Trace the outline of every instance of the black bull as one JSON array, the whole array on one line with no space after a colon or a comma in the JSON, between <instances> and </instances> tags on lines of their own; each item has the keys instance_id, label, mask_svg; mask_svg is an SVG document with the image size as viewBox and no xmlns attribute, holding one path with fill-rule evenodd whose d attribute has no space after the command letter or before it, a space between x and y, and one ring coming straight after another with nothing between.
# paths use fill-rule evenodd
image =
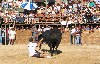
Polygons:
<instances>
[{"instance_id":1,"label":"black bull","mask_svg":"<svg viewBox=\"0 0 100 64\"><path fill-rule=\"evenodd\" d=\"M41 46L42 42L46 42L46 45L47 43L50 48L51 56L53 55L54 50L55 48L57 52L57 49L60 43L62 38L62 34L60 30L57 28L53 28L55 29L48 30L44 32L40 35L39 34L39 39L38 37L39 41L38 44L40 45L38 45L41 50Z\"/></svg>"}]
</instances>

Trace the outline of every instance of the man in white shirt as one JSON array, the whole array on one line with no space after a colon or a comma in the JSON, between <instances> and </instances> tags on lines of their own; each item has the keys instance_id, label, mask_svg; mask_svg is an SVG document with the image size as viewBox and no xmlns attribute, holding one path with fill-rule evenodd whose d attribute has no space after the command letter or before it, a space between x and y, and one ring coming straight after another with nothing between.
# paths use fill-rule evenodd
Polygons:
<instances>
[{"instance_id":1,"label":"man in white shirt","mask_svg":"<svg viewBox=\"0 0 100 64\"><path fill-rule=\"evenodd\" d=\"M9 31L9 44L13 45L15 40L16 35L16 31L15 33L14 28L10 28L12 29Z\"/></svg>"},{"instance_id":2,"label":"man in white shirt","mask_svg":"<svg viewBox=\"0 0 100 64\"><path fill-rule=\"evenodd\" d=\"M76 29L75 32L76 36L75 34L75 44L81 44L82 46L81 39L81 27L80 26L76 26L75 29Z\"/></svg>"},{"instance_id":3,"label":"man in white shirt","mask_svg":"<svg viewBox=\"0 0 100 64\"><path fill-rule=\"evenodd\" d=\"M75 40L75 34L76 30L74 26L72 26L71 35L71 39L70 37L71 41L71 44L74 44Z\"/></svg>"},{"instance_id":4,"label":"man in white shirt","mask_svg":"<svg viewBox=\"0 0 100 64\"><path fill-rule=\"evenodd\" d=\"M42 58L53 58L50 56L46 56L37 51L36 52L36 47L39 45L35 42L33 42L33 38L31 37L29 40L28 48L29 56L29 57L33 57Z\"/></svg>"},{"instance_id":5,"label":"man in white shirt","mask_svg":"<svg viewBox=\"0 0 100 64\"><path fill-rule=\"evenodd\" d=\"M68 26L69 25L75 23L71 20L73 19L70 19L67 23L67 28Z\"/></svg>"},{"instance_id":6,"label":"man in white shirt","mask_svg":"<svg viewBox=\"0 0 100 64\"><path fill-rule=\"evenodd\" d=\"M12 18L12 22L15 22L16 20L16 14L14 12L11 17Z\"/></svg>"},{"instance_id":7,"label":"man in white shirt","mask_svg":"<svg viewBox=\"0 0 100 64\"><path fill-rule=\"evenodd\" d=\"M34 43L30 41L28 45L29 57L34 56L35 56L39 57L40 55L41 54L37 53L35 49L37 45L37 43Z\"/></svg>"},{"instance_id":8,"label":"man in white shirt","mask_svg":"<svg viewBox=\"0 0 100 64\"><path fill-rule=\"evenodd\" d=\"M50 26L46 26L48 27L44 28L44 32L51 29Z\"/></svg>"},{"instance_id":9,"label":"man in white shirt","mask_svg":"<svg viewBox=\"0 0 100 64\"><path fill-rule=\"evenodd\" d=\"M39 32L43 31L42 30L39 26L38 31Z\"/></svg>"}]
</instances>

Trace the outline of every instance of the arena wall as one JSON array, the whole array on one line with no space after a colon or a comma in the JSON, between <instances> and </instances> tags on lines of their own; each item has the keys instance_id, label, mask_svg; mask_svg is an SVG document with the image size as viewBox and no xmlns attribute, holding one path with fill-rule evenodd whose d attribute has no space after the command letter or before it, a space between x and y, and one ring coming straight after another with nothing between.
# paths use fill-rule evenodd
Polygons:
<instances>
[{"instance_id":1,"label":"arena wall","mask_svg":"<svg viewBox=\"0 0 100 64\"><path fill-rule=\"evenodd\" d=\"M82 35L81 39L82 37L82 44L95 44L99 45L100 43L100 31L98 30L93 31L95 32L89 33L89 31L83 31ZM17 33L15 43L18 44L28 44L29 41L28 41L31 36L31 30L25 30L21 29L23 30L17 30L16 33ZM66 32L62 34L62 38L61 43L67 44L70 43L70 36L69 38L70 34L69 32Z\"/></svg>"}]
</instances>

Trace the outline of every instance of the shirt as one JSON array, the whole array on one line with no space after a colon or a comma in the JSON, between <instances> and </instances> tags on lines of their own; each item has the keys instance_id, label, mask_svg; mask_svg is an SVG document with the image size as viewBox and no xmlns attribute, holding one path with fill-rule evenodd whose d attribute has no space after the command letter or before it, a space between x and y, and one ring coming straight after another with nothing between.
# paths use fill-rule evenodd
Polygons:
<instances>
[{"instance_id":1,"label":"shirt","mask_svg":"<svg viewBox=\"0 0 100 64\"><path fill-rule=\"evenodd\" d=\"M11 30L9 32L9 39L15 39L15 36L16 32Z\"/></svg>"},{"instance_id":2,"label":"shirt","mask_svg":"<svg viewBox=\"0 0 100 64\"><path fill-rule=\"evenodd\" d=\"M48 28L44 28L44 32L48 30L50 30L50 28L46 27Z\"/></svg>"},{"instance_id":3,"label":"shirt","mask_svg":"<svg viewBox=\"0 0 100 64\"><path fill-rule=\"evenodd\" d=\"M71 35L72 34L76 32L76 29L74 27L71 31Z\"/></svg>"},{"instance_id":4,"label":"shirt","mask_svg":"<svg viewBox=\"0 0 100 64\"><path fill-rule=\"evenodd\" d=\"M70 20L67 22L67 26L70 24L74 23L74 22Z\"/></svg>"},{"instance_id":5,"label":"shirt","mask_svg":"<svg viewBox=\"0 0 100 64\"><path fill-rule=\"evenodd\" d=\"M62 21L61 23L62 25L66 25L67 22L66 21Z\"/></svg>"},{"instance_id":6,"label":"shirt","mask_svg":"<svg viewBox=\"0 0 100 64\"><path fill-rule=\"evenodd\" d=\"M38 31L42 31L42 29L40 28L38 28Z\"/></svg>"},{"instance_id":7,"label":"shirt","mask_svg":"<svg viewBox=\"0 0 100 64\"><path fill-rule=\"evenodd\" d=\"M79 33L80 31L77 27L76 29L76 34L77 36L81 34Z\"/></svg>"},{"instance_id":8,"label":"shirt","mask_svg":"<svg viewBox=\"0 0 100 64\"><path fill-rule=\"evenodd\" d=\"M31 41L28 45L28 51L30 56L34 56L32 55L36 54L35 48L36 50L37 43L32 43Z\"/></svg>"}]
</instances>

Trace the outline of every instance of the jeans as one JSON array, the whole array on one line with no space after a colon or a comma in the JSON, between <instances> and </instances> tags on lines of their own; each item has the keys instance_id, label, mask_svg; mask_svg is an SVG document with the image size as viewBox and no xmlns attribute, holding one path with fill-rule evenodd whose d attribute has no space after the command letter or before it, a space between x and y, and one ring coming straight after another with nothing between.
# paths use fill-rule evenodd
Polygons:
<instances>
[{"instance_id":1,"label":"jeans","mask_svg":"<svg viewBox=\"0 0 100 64\"><path fill-rule=\"evenodd\" d=\"M5 37L2 37L2 44L5 45Z\"/></svg>"},{"instance_id":2,"label":"jeans","mask_svg":"<svg viewBox=\"0 0 100 64\"><path fill-rule=\"evenodd\" d=\"M75 40L75 44L81 44L81 36L80 35L76 35Z\"/></svg>"}]
</instances>

